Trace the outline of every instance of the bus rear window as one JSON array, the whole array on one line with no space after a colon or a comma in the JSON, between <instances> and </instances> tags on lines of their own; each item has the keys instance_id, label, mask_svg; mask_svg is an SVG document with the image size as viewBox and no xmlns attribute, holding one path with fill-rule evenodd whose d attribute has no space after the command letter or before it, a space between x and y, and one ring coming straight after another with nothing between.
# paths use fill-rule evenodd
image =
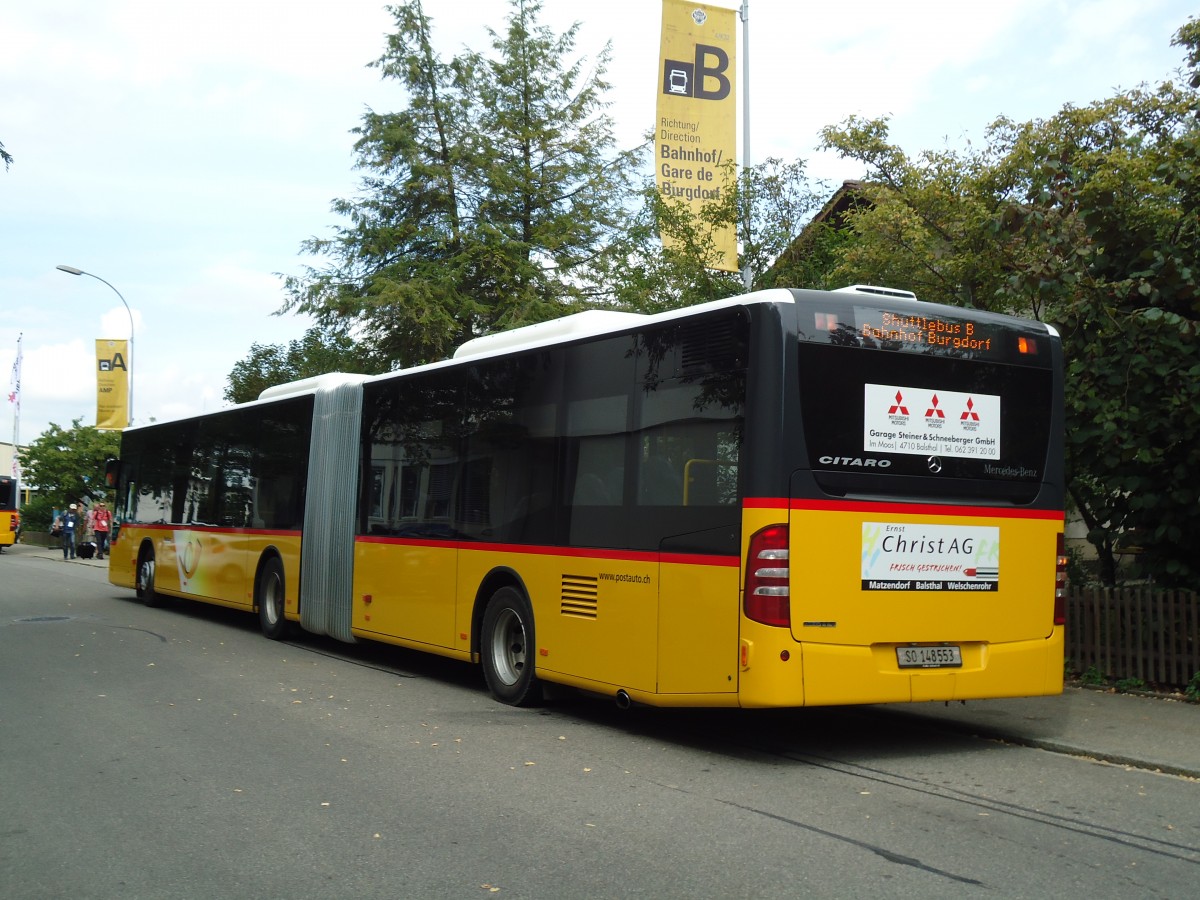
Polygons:
<instances>
[{"instance_id":1,"label":"bus rear window","mask_svg":"<svg viewBox=\"0 0 1200 900\"><path fill-rule=\"evenodd\" d=\"M916 354L803 342L799 346L800 399L809 463L820 488L831 494L908 494L1031 502L1045 474L1052 413L1053 372L1050 368L936 354Z\"/></svg>"}]
</instances>

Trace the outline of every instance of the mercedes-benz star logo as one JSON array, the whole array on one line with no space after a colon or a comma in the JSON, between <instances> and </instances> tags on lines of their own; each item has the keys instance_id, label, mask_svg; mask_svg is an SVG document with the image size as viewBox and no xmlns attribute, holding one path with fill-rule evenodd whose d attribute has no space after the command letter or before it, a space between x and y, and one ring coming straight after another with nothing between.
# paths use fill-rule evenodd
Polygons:
<instances>
[{"instance_id":1,"label":"mercedes-benz star logo","mask_svg":"<svg viewBox=\"0 0 1200 900\"><path fill-rule=\"evenodd\" d=\"M927 469L933 474L938 474L942 471L943 467L941 459L936 456L932 456L927 459Z\"/></svg>"}]
</instances>

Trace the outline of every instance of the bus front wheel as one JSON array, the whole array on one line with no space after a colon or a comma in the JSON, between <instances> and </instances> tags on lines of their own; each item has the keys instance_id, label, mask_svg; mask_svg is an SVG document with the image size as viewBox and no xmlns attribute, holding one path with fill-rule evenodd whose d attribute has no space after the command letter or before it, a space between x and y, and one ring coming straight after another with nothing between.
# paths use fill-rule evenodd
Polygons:
<instances>
[{"instance_id":1,"label":"bus front wheel","mask_svg":"<svg viewBox=\"0 0 1200 900\"><path fill-rule=\"evenodd\" d=\"M491 597L484 612L481 640L481 659L485 680L490 691L497 700L513 706L530 706L540 701L542 695L541 684L534 674L534 625L532 611L528 601L522 592L512 587L503 587Z\"/></svg>"},{"instance_id":2,"label":"bus front wheel","mask_svg":"<svg viewBox=\"0 0 1200 900\"><path fill-rule=\"evenodd\" d=\"M274 556L266 562L259 577L257 595L257 601L261 631L268 638L274 640L282 639L287 635L288 623L284 613L285 607L284 573L282 562Z\"/></svg>"}]
</instances>

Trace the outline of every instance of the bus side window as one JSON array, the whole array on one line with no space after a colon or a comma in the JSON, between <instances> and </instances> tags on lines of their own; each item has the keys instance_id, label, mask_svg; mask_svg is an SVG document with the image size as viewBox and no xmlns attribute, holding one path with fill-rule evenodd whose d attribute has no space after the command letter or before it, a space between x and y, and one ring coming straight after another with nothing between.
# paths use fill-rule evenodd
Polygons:
<instances>
[{"instance_id":1,"label":"bus side window","mask_svg":"<svg viewBox=\"0 0 1200 900\"><path fill-rule=\"evenodd\" d=\"M683 505L683 481L676 467L668 457L655 448L649 438L645 439L644 452L640 460L638 502L642 505L664 505L676 506Z\"/></svg>"},{"instance_id":2,"label":"bus side window","mask_svg":"<svg viewBox=\"0 0 1200 900\"><path fill-rule=\"evenodd\" d=\"M426 538L453 538L456 534L451 517L461 454L462 376L457 373L433 373L402 380L369 385L364 390L363 430L365 495L360 498L359 529L363 533Z\"/></svg>"},{"instance_id":3,"label":"bus side window","mask_svg":"<svg viewBox=\"0 0 1200 900\"><path fill-rule=\"evenodd\" d=\"M622 396L579 401L569 404L567 414L568 432L566 437L574 463L573 482L569 498L571 506L621 506L624 497L625 425L627 398Z\"/></svg>"},{"instance_id":4,"label":"bus side window","mask_svg":"<svg viewBox=\"0 0 1200 900\"><path fill-rule=\"evenodd\" d=\"M626 504L633 486L626 484L626 472L633 473L629 458L633 450L629 431L634 381L635 343L631 336L618 336L564 348L564 403L561 416L560 461L565 525L561 540L572 546L627 547L630 537Z\"/></svg>"},{"instance_id":5,"label":"bus side window","mask_svg":"<svg viewBox=\"0 0 1200 900\"><path fill-rule=\"evenodd\" d=\"M662 382L643 395L640 418L643 427L638 436L637 504L644 506L727 506L738 503L738 473L742 424L742 412L740 404L712 401L711 394L736 397L739 384L744 381L740 373L707 376L703 381L690 382L684 379ZM719 380L721 391L714 391L713 384Z\"/></svg>"},{"instance_id":6,"label":"bus side window","mask_svg":"<svg viewBox=\"0 0 1200 900\"><path fill-rule=\"evenodd\" d=\"M472 537L521 543L552 543L555 539L556 512L554 482L557 465L556 423L562 390L561 356L539 352L504 360L483 362L471 368L468 385L468 422L463 483L457 502L462 531Z\"/></svg>"}]
</instances>

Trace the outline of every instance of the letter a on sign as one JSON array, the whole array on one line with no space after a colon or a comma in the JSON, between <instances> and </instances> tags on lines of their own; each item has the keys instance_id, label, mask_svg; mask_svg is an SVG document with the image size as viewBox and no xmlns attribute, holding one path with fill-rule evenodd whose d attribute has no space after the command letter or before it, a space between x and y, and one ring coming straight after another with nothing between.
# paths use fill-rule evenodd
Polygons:
<instances>
[{"instance_id":1,"label":"letter a on sign","mask_svg":"<svg viewBox=\"0 0 1200 900\"><path fill-rule=\"evenodd\" d=\"M97 339L95 343L97 367L97 405L96 428L100 430L122 430L128 426L128 385L127 340Z\"/></svg>"}]
</instances>

